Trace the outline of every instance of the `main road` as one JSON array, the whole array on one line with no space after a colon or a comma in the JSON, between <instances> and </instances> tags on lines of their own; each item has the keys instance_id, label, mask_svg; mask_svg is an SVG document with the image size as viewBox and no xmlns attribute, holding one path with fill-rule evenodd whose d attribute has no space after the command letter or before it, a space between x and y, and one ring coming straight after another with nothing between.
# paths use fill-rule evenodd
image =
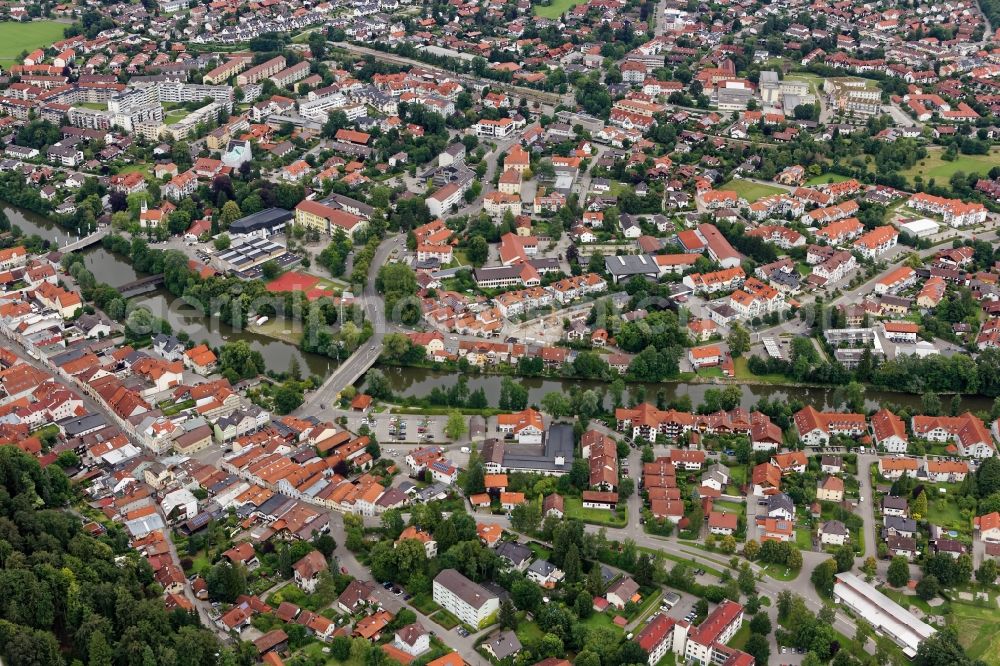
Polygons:
<instances>
[{"instance_id":1,"label":"main road","mask_svg":"<svg viewBox=\"0 0 1000 666\"><path fill-rule=\"evenodd\" d=\"M303 403L297 411L301 414L310 414L330 403L334 402L338 394L346 387L354 383L377 361L382 349L382 344L387 328L384 300L378 292L376 285L379 269L384 266L393 251L402 252L405 248L405 235L399 234L384 239L378 247L369 267L366 283L363 287L360 299L367 320L371 322L373 331L372 335L326 379L322 385L306 397Z\"/></svg>"}]
</instances>

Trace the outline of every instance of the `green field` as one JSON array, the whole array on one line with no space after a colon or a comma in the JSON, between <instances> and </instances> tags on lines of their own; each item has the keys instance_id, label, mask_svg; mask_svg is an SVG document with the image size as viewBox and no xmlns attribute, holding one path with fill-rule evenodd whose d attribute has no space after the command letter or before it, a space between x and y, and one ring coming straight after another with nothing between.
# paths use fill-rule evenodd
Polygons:
<instances>
[{"instance_id":1,"label":"green field","mask_svg":"<svg viewBox=\"0 0 1000 666\"><path fill-rule=\"evenodd\" d=\"M441 610L430 617L431 620L441 626L448 630L452 629L460 624L459 620L445 610Z\"/></svg>"},{"instance_id":2,"label":"green field","mask_svg":"<svg viewBox=\"0 0 1000 666\"><path fill-rule=\"evenodd\" d=\"M190 113L184 109L176 109L166 113L164 116L164 123L168 125L174 124L184 119Z\"/></svg>"},{"instance_id":3,"label":"green field","mask_svg":"<svg viewBox=\"0 0 1000 666\"><path fill-rule=\"evenodd\" d=\"M833 173L828 173L808 179L804 184L808 186L826 185L826 184L843 182L849 180L849 177Z\"/></svg>"},{"instance_id":4,"label":"green field","mask_svg":"<svg viewBox=\"0 0 1000 666\"><path fill-rule=\"evenodd\" d=\"M981 659L992 666L1000 666L1000 619L994 609L984 608L962 603L953 602L951 606L953 615L948 623L956 629L960 643L965 647L970 659Z\"/></svg>"},{"instance_id":5,"label":"green field","mask_svg":"<svg viewBox=\"0 0 1000 666\"><path fill-rule=\"evenodd\" d=\"M986 175L991 168L1000 164L1000 148L993 148L989 155L959 155L957 159L949 162L940 158L944 151L932 149L928 149L928 156L909 169L901 173L912 183L915 176L922 176L925 182L933 177L938 185L944 185L957 171Z\"/></svg>"},{"instance_id":6,"label":"green field","mask_svg":"<svg viewBox=\"0 0 1000 666\"><path fill-rule=\"evenodd\" d=\"M627 511L624 504L614 512L603 509L587 508L582 507L582 502L580 498L568 497L564 499L566 517L578 519L584 522L615 527L624 527L627 523Z\"/></svg>"},{"instance_id":7,"label":"green field","mask_svg":"<svg viewBox=\"0 0 1000 666\"><path fill-rule=\"evenodd\" d=\"M515 633L520 641L524 644L541 639L545 634L536 622L532 621L524 621L522 618L518 623Z\"/></svg>"},{"instance_id":8,"label":"green field","mask_svg":"<svg viewBox=\"0 0 1000 666\"><path fill-rule=\"evenodd\" d=\"M535 5L534 9L534 13L538 16L545 18L554 19L558 17L575 6L584 2L584 0L551 0L550 4L546 6L539 5Z\"/></svg>"},{"instance_id":9,"label":"green field","mask_svg":"<svg viewBox=\"0 0 1000 666\"><path fill-rule=\"evenodd\" d=\"M54 41L62 39L67 24L51 21L34 21L26 23L7 22L0 24L0 52L0 66L9 67L14 64L20 64L18 57L22 51L30 52L37 48L50 46Z\"/></svg>"},{"instance_id":10,"label":"green field","mask_svg":"<svg viewBox=\"0 0 1000 666\"><path fill-rule=\"evenodd\" d=\"M613 622L613 613L609 612L599 613L595 612L581 623L589 628L598 627L608 628L620 633L624 633L623 629Z\"/></svg>"},{"instance_id":11,"label":"green field","mask_svg":"<svg viewBox=\"0 0 1000 666\"><path fill-rule=\"evenodd\" d=\"M823 77L817 75L806 73L795 73L797 74L785 76L785 80L791 81L795 81L795 80L807 82L809 84L811 93L816 94L822 87L824 79Z\"/></svg>"},{"instance_id":12,"label":"green field","mask_svg":"<svg viewBox=\"0 0 1000 666\"><path fill-rule=\"evenodd\" d=\"M719 190L735 191L741 197L751 203L766 196L783 193L787 190L777 187L760 184L740 179L736 179L718 187Z\"/></svg>"},{"instance_id":13,"label":"green field","mask_svg":"<svg viewBox=\"0 0 1000 666\"><path fill-rule=\"evenodd\" d=\"M728 646L739 650L743 649L751 633L749 623L744 623L738 631L733 636L727 644Z\"/></svg>"},{"instance_id":14,"label":"green field","mask_svg":"<svg viewBox=\"0 0 1000 666\"><path fill-rule=\"evenodd\" d=\"M256 333L295 344L300 344L302 336L302 326L300 322L290 322L285 319L273 318L261 325L254 323L248 324L248 328Z\"/></svg>"},{"instance_id":15,"label":"green field","mask_svg":"<svg viewBox=\"0 0 1000 666\"><path fill-rule=\"evenodd\" d=\"M148 179L152 178L152 174L150 169L150 165L145 163L141 164L132 164L120 167L117 171L118 174L141 173L144 177Z\"/></svg>"},{"instance_id":16,"label":"green field","mask_svg":"<svg viewBox=\"0 0 1000 666\"><path fill-rule=\"evenodd\" d=\"M776 580L783 581L788 581L793 580L800 574L800 569L791 569L783 565L775 564L767 564L764 568L765 573L770 577Z\"/></svg>"},{"instance_id":17,"label":"green field","mask_svg":"<svg viewBox=\"0 0 1000 666\"><path fill-rule=\"evenodd\" d=\"M970 533L970 528L969 521L962 518L960 510L956 502L950 497L945 497L935 498L931 497L929 503L929 510L926 519L932 524L937 525L945 529L951 529L966 533Z\"/></svg>"},{"instance_id":18,"label":"green field","mask_svg":"<svg viewBox=\"0 0 1000 666\"><path fill-rule=\"evenodd\" d=\"M779 384L788 382L787 378L780 374L762 375L755 375L749 370L747 357L742 356L733 360L737 379L746 380L752 380L759 383L774 383Z\"/></svg>"}]
</instances>

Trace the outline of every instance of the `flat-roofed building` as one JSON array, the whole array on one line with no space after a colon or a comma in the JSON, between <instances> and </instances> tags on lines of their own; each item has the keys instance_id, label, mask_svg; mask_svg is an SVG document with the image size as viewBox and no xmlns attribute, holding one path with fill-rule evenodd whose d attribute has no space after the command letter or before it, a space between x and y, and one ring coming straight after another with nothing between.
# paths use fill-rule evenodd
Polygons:
<instances>
[{"instance_id":1,"label":"flat-roofed building","mask_svg":"<svg viewBox=\"0 0 1000 666\"><path fill-rule=\"evenodd\" d=\"M910 658L914 657L920 644L935 633L935 629L852 573L844 572L836 575L834 590L834 599L836 603L842 603L871 624L877 633L887 636L900 647L905 655Z\"/></svg>"}]
</instances>

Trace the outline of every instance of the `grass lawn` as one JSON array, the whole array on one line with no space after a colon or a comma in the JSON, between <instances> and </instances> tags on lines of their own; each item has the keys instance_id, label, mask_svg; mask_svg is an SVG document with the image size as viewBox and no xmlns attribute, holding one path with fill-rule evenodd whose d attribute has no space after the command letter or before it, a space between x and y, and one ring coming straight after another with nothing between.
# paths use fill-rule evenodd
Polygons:
<instances>
[{"instance_id":1,"label":"grass lawn","mask_svg":"<svg viewBox=\"0 0 1000 666\"><path fill-rule=\"evenodd\" d=\"M617 197L629 186L619 181L610 181L610 188L606 195L613 196Z\"/></svg>"},{"instance_id":2,"label":"grass lawn","mask_svg":"<svg viewBox=\"0 0 1000 666\"><path fill-rule=\"evenodd\" d=\"M745 504L741 503L724 500L713 500L713 507L717 510L731 513L742 514L745 510Z\"/></svg>"},{"instance_id":3,"label":"grass lawn","mask_svg":"<svg viewBox=\"0 0 1000 666\"><path fill-rule=\"evenodd\" d=\"M676 657L675 653L670 649L665 656L655 665L658 666L676 666Z\"/></svg>"},{"instance_id":4,"label":"grass lawn","mask_svg":"<svg viewBox=\"0 0 1000 666\"><path fill-rule=\"evenodd\" d=\"M1000 163L1000 148L995 148L987 155L959 155L956 160L949 162L942 159L943 151L939 149L928 149L928 156L909 169L901 173L912 182L914 176L920 175L926 181L933 177L939 185L945 184L953 174L959 171L984 175L993 167Z\"/></svg>"},{"instance_id":5,"label":"grass lawn","mask_svg":"<svg viewBox=\"0 0 1000 666\"><path fill-rule=\"evenodd\" d=\"M751 633L749 623L744 623L738 631L734 634L732 638L727 644L730 647L741 650L743 649Z\"/></svg>"},{"instance_id":6,"label":"grass lawn","mask_svg":"<svg viewBox=\"0 0 1000 666\"><path fill-rule=\"evenodd\" d=\"M718 190L724 190L735 191L740 196L745 199L750 203L769 195L778 194L786 192L784 189L772 186L760 184L740 179L735 179L719 187Z\"/></svg>"},{"instance_id":7,"label":"grass lawn","mask_svg":"<svg viewBox=\"0 0 1000 666\"><path fill-rule=\"evenodd\" d=\"M164 123L168 125L174 124L184 119L190 113L184 109L177 109L164 114Z\"/></svg>"},{"instance_id":8,"label":"grass lawn","mask_svg":"<svg viewBox=\"0 0 1000 666\"><path fill-rule=\"evenodd\" d=\"M649 548L639 547L639 551L645 551L651 555L659 555L666 559L676 562L683 563L696 569L700 568L711 574L721 577L722 571L706 564L704 559L697 559L693 557L688 558L661 551L659 551Z\"/></svg>"},{"instance_id":9,"label":"grass lawn","mask_svg":"<svg viewBox=\"0 0 1000 666\"><path fill-rule=\"evenodd\" d=\"M697 371L698 376L703 377L716 377L720 378L724 376L723 372L721 368L717 366L702 368Z\"/></svg>"},{"instance_id":10,"label":"grass lawn","mask_svg":"<svg viewBox=\"0 0 1000 666\"><path fill-rule=\"evenodd\" d=\"M440 606L433 601L430 594L415 595L410 601L410 604L419 611L425 615L429 616L440 610Z\"/></svg>"},{"instance_id":11,"label":"grass lawn","mask_svg":"<svg viewBox=\"0 0 1000 666\"><path fill-rule=\"evenodd\" d=\"M627 511L624 506L613 512L602 509L583 508L581 498L566 497L565 500L565 513L567 518L575 518L584 522L615 527L624 527L627 523Z\"/></svg>"},{"instance_id":12,"label":"grass lawn","mask_svg":"<svg viewBox=\"0 0 1000 666\"><path fill-rule=\"evenodd\" d=\"M173 416L184 410L195 406L196 402L193 400L188 400L174 403L162 408L163 416Z\"/></svg>"},{"instance_id":13,"label":"grass lawn","mask_svg":"<svg viewBox=\"0 0 1000 666\"><path fill-rule=\"evenodd\" d=\"M760 375L756 375L749 370L747 357L734 358L734 367L737 379L746 380L751 380L763 383L787 383L788 379L782 375L778 374Z\"/></svg>"},{"instance_id":14,"label":"grass lawn","mask_svg":"<svg viewBox=\"0 0 1000 666\"><path fill-rule=\"evenodd\" d=\"M191 571L196 573L207 572L207 570L211 568L212 564L207 557L204 551L200 551L192 560L192 566Z\"/></svg>"},{"instance_id":15,"label":"grass lawn","mask_svg":"<svg viewBox=\"0 0 1000 666\"><path fill-rule=\"evenodd\" d=\"M429 618L433 621L447 630L451 629L458 625L459 621L453 616L445 610L440 610Z\"/></svg>"},{"instance_id":16,"label":"grass lawn","mask_svg":"<svg viewBox=\"0 0 1000 666\"><path fill-rule=\"evenodd\" d=\"M956 530L963 533L967 533L971 530L968 522L962 518L960 511L955 501L950 498L934 498L930 495L929 500L929 509L927 519L929 523L940 526L943 528Z\"/></svg>"},{"instance_id":17,"label":"grass lawn","mask_svg":"<svg viewBox=\"0 0 1000 666\"><path fill-rule=\"evenodd\" d=\"M935 615L945 615L944 610L949 608L948 604L944 604L936 607L932 607L925 601L916 596L904 594L905 593L887 586L880 590L884 594L904 608L916 607L928 614Z\"/></svg>"},{"instance_id":18,"label":"grass lawn","mask_svg":"<svg viewBox=\"0 0 1000 666\"><path fill-rule=\"evenodd\" d=\"M795 538L796 545L800 550L807 551L812 550L812 542L810 530L803 528L796 528L796 540Z\"/></svg>"},{"instance_id":19,"label":"grass lawn","mask_svg":"<svg viewBox=\"0 0 1000 666\"><path fill-rule=\"evenodd\" d=\"M60 432L59 426L55 424L49 424L33 430L31 434L40 438L40 439L49 436L57 436Z\"/></svg>"},{"instance_id":20,"label":"grass lawn","mask_svg":"<svg viewBox=\"0 0 1000 666\"><path fill-rule=\"evenodd\" d=\"M747 466L740 464L733 464L729 466L730 472L730 482L736 485L743 485L747 479Z\"/></svg>"},{"instance_id":21,"label":"grass lawn","mask_svg":"<svg viewBox=\"0 0 1000 666\"><path fill-rule=\"evenodd\" d=\"M619 632L624 632L621 628L614 624L613 619L613 615L609 613L596 613L596 612L581 623L588 628L599 627L609 628Z\"/></svg>"},{"instance_id":22,"label":"grass lawn","mask_svg":"<svg viewBox=\"0 0 1000 666\"><path fill-rule=\"evenodd\" d=\"M532 621L522 621L518 623L515 633L522 644L526 644L530 641L541 639L544 633L536 622Z\"/></svg>"},{"instance_id":23,"label":"grass lawn","mask_svg":"<svg viewBox=\"0 0 1000 666\"><path fill-rule=\"evenodd\" d=\"M538 16L545 18L554 19L558 17L575 6L585 1L583 0L551 0L550 4L546 6L536 4L534 7L534 13Z\"/></svg>"},{"instance_id":24,"label":"grass lawn","mask_svg":"<svg viewBox=\"0 0 1000 666\"><path fill-rule=\"evenodd\" d=\"M82 102L78 102L73 105L78 106L84 108L95 110L100 110L102 111L107 109L107 103Z\"/></svg>"},{"instance_id":25,"label":"grass lawn","mask_svg":"<svg viewBox=\"0 0 1000 666\"><path fill-rule=\"evenodd\" d=\"M768 564L764 569L765 573L773 579L781 581L788 581L793 580L800 574L800 569L790 569L784 565L772 564Z\"/></svg>"},{"instance_id":26,"label":"grass lawn","mask_svg":"<svg viewBox=\"0 0 1000 666\"><path fill-rule=\"evenodd\" d=\"M302 327L300 322L289 322L284 319L272 318L260 325L253 323L248 324L247 328L253 332L269 337L281 340L297 345L301 341L302 333Z\"/></svg>"},{"instance_id":27,"label":"grass lawn","mask_svg":"<svg viewBox=\"0 0 1000 666\"><path fill-rule=\"evenodd\" d=\"M837 183L846 181L851 179L849 177L838 174L828 173L808 179L804 184L808 186L824 185L832 183Z\"/></svg>"},{"instance_id":28,"label":"grass lawn","mask_svg":"<svg viewBox=\"0 0 1000 666\"><path fill-rule=\"evenodd\" d=\"M320 641L312 641L304 646L297 652L285 663L302 663L297 659L298 655L308 660L304 663L324 663L329 666L333 665L342 666L363 666L364 662L363 658L348 657L348 659L342 662L331 657L328 652L323 652L324 648L329 648L326 644Z\"/></svg>"},{"instance_id":29,"label":"grass lawn","mask_svg":"<svg viewBox=\"0 0 1000 666\"><path fill-rule=\"evenodd\" d=\"M140 173L147 179L151 179L152 175L148 164L131 164L120 167L117 171L119 174Z\"/></svg>"},{"instance_id":30,"label":"grass lawn","mask_svg":"<svg viewBox=\"0 0 1000 666\"><path fill-rule=\"evenodd\" d=\"M970 658L983 660L989 665L1000 666L1000 618L995 609L974 606L970 604L952 602L952 614L949 624L956 629L960 642L966 650Z\"/></svg>"},{"instance_id":31,"label":"grass lawn","mask_svg":"<svg viewBox=\"0 0 1000 666\"><path fill-rule=\"evenodd\" d=\"M540 544L536 542L530 542L527 544L535 557L547 560L551 557L551 551Z\"/></svg>"},{"instance_id":32,"label":"grass lawn","mask_svg":"<svg viewBox=\"0 0 1000 666\"><path fill-rule=\"evenodd\" d=\"M30 52L39 47L43 48L64 37L64 31L68 24L51 21L33 21L28 23L14 22L7 22L0 24L0 52L0 64L5 68L20 62L17 58L23 50Z\"/></svg>"}]
</instances>

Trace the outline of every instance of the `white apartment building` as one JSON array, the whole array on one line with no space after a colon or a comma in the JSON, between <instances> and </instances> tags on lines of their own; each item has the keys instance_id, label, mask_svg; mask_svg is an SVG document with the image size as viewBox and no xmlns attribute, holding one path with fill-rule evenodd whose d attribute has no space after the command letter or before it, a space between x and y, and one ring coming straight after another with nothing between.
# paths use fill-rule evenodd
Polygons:
<instances>
[{"instance_id":1,"label":"white apartment building","mask_svg":"<svg viewBox=\"0 0 1000 666\"><path fill-rule=\"evenodd\" d=\"M441 571L433 581L433 600L464 623L472 627L478 628L484 620L499 610L499 598L494 594L480 585L470 580L454 569L446 569Z\"/></svg>"}]
</instances>

